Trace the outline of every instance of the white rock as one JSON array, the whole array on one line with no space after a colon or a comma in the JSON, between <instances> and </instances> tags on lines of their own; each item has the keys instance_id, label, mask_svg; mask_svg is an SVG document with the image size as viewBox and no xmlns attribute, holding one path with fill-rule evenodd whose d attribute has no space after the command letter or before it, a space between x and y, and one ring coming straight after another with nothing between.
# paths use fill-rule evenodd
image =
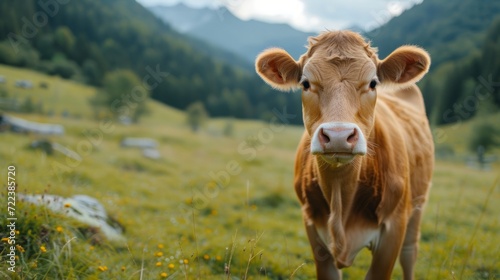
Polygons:
<instances>
[{"instance_id":1,"label":"white rock","mask_svg":"<svg viewBox=\"0 0 500 280\"><path fill-rule=\"evenodd\" d=\"M99 228L103 235L110 241L125 242L125 239L123 235L123 230L120 226L109 224L110 220L103 206L95 198L85 195L76 195L72 197L66 198L60 196L44 194L45 195L32 195L18 194L20 199L27 202L38 205L44 205L52 211L62 213L92 227ZM65 207L65 205L69 205L69 207Z\"/></svg>"}]
</instances>

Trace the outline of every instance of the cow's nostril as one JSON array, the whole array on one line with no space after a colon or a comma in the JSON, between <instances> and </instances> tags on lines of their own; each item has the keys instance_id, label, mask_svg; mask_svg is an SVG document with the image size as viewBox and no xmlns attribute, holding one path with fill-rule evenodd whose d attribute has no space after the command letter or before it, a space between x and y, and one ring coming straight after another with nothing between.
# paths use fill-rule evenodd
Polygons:
<instances>
[{"instance_id":1,"label":"cow's nostril","mask_svg":"<svg viewBox=\"0 0 500 280\"><path fill-rule=\"evenodd\" d=\"M347 141L350 144L355 144L358 140L358 133L356 129L353 129L353 132L348 136Z\"/></svg>"},{"instance_id":2,"label":"cow's nostril","mask_svg":"<svg viewBox=\"0 0 500 280\"><path fill-rule=\"evenodd\" d=\"M326 134L323 128L321 128L321 130L319 134L320 140L322 144L325 144L330 142L331 141L330 137Z\"/></svg>"}]
</instances>

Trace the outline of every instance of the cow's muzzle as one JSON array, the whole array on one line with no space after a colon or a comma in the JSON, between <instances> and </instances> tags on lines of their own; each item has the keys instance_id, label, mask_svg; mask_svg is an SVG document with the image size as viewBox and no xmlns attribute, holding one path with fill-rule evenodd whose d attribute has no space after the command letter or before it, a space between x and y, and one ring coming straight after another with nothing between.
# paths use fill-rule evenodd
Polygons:
<instances>
[{"instance_id":1,"label":"cow's muzzle","mask_svg":"<svg viewBox=\"0 0 500 280\"><path fill-rule=\"evenodd\" d=\"M311 140L311 154L320 155L323 159L329 163L340 165L351 162L356 155L365 155L367 151L367 147L366 140L360 128L355 123L333 122L321 124L315 131Z\"/></svg>"}]
</instances>

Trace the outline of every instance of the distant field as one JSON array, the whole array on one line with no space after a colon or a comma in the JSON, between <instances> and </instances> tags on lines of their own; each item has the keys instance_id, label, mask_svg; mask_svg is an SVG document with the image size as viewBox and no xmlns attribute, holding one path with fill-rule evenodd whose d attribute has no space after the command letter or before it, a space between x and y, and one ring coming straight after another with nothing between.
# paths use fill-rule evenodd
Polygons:
<instances>
[{"instance_id":1,"label":"distant field","mask_svg":"<svg viewBox=\"0 0 500 280\"><path fill-rule=\"evenodd\" d=\"M292 188L294 152L302 131L301 127L285 126L278 129L265 122L218 119L209 121L200 133L192 133L184 123L184 114L153 101L149 102L152 113L137 125L126 126L114 123L112 132L100 132L98 122L91 119L91 109L86 101L95 89L33 72L0 66L0 74L8 78L7 91L20 97L28 95L38 96L48 110L52 105L55 113L52 117L37 115L16 115L31 120L63 124L66 135L48 138L78 152L83 156L82 162L72 163L63 155L48 155L27 146L39 136L0 133L0 177L4 185L7 166L13 163L18 171L16 177L21 193L45 193L66 196L85 194L97 198L126 229L127 244L92 245L85 239L72 240L72 224L56 219L39 208L25 212L19 223L44 225L50 231L61 225L67 230L59 238L64 241L59 245L34 238L29 241L39 247L45 244L47 252L35 251L21 256L20 264L26 279L53 279L46 271L59 271L59 278L69 278L82 274L87 279L140 279L159 279L166 275L167 279L224 279L227 271L236 279L289 279L310 279L315 275L308 241L303 228L299 206ZM463 162L437 161L430 198L423 220L421 248L417 265L416 279L500 279L500 185L493 185L500 172L500 165L495 163L489 171L469 169ZM159 142L162 160L144 159L138 149L120 149L120 140L128 136L152 137ZM352 267L344 270L344 279L362 279L369 264L370 254L365 249ZM450 140L460 137L460 132L469 130L471 124L464 124L459 128L444 128L450 136L446 143L465 156L465 143ZM221 188L214 187L212 174L223 174L231 162L242 170L229 178ZM35 90L15 89L10 83L17 78L34 80ZM80 117L62 118L61 111L78 112ZM224 136L224 127L231 122L234 130L231 136ZM37 84L42 80L50 82L49 89L38 89ZM0 276L8 275L6 265L4 261L0 265ZM88 134L95 144L89 151L82 148L89 141ZM402 279L400 266L394 272L394 279ZM66 251L71 253L70 261L63 259ZM4 208L6 194L2 191L1 200ZM200 210L185 212L194 205ZM21 209L30 209L20 202ZM256 141L260 136L265 143Z\"/></svg>"}]
</instances>

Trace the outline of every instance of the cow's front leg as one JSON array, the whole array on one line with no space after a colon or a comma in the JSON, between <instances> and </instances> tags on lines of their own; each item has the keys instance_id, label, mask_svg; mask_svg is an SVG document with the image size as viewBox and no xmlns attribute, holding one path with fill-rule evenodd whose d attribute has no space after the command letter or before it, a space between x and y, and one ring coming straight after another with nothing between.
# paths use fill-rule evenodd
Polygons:
<instances>
[{"instance_id":1,"label":"cow's front leg","mask_svg":"<svg viewBox=\"0 0 500 280\"><path fill-rule=\"evenodd\" d=\"M416 209L411 217L406 231L406 235L400 254L400 261L403 271L404 280L414 280L414 268L417 257L418 248L419 244L418 244L420 236L420 225L422 214L422 209Z\"/></svg>"},{"instance_id":2,"label":"cow's front leg","mask_svg":"<svg viewBox=\"0 0 500 280\"><path fill-rule=\"evenodd\" d=\"M402 246L405 235L407 219L403 218L394 219L384 222L380 230L381 230L379 238L372 246L372 262L369 270L366 276L365 280L389 280L390 278Z\"/></svg>"},{"instance_id":3,"label":"cow's front leg","mask_svg":"<svg viewBox=\"0 0 500 280\"><path fill-rule=\"evenodd\" d=\"M309 225L307 221L304 220L305 227L312 250L315 263L316 267L317 279L320 280L342 280L342 272L335 266L333 257L324 243L323 239L320 236L315 226L313 225Z\"/></svg>"}]
</instances>

